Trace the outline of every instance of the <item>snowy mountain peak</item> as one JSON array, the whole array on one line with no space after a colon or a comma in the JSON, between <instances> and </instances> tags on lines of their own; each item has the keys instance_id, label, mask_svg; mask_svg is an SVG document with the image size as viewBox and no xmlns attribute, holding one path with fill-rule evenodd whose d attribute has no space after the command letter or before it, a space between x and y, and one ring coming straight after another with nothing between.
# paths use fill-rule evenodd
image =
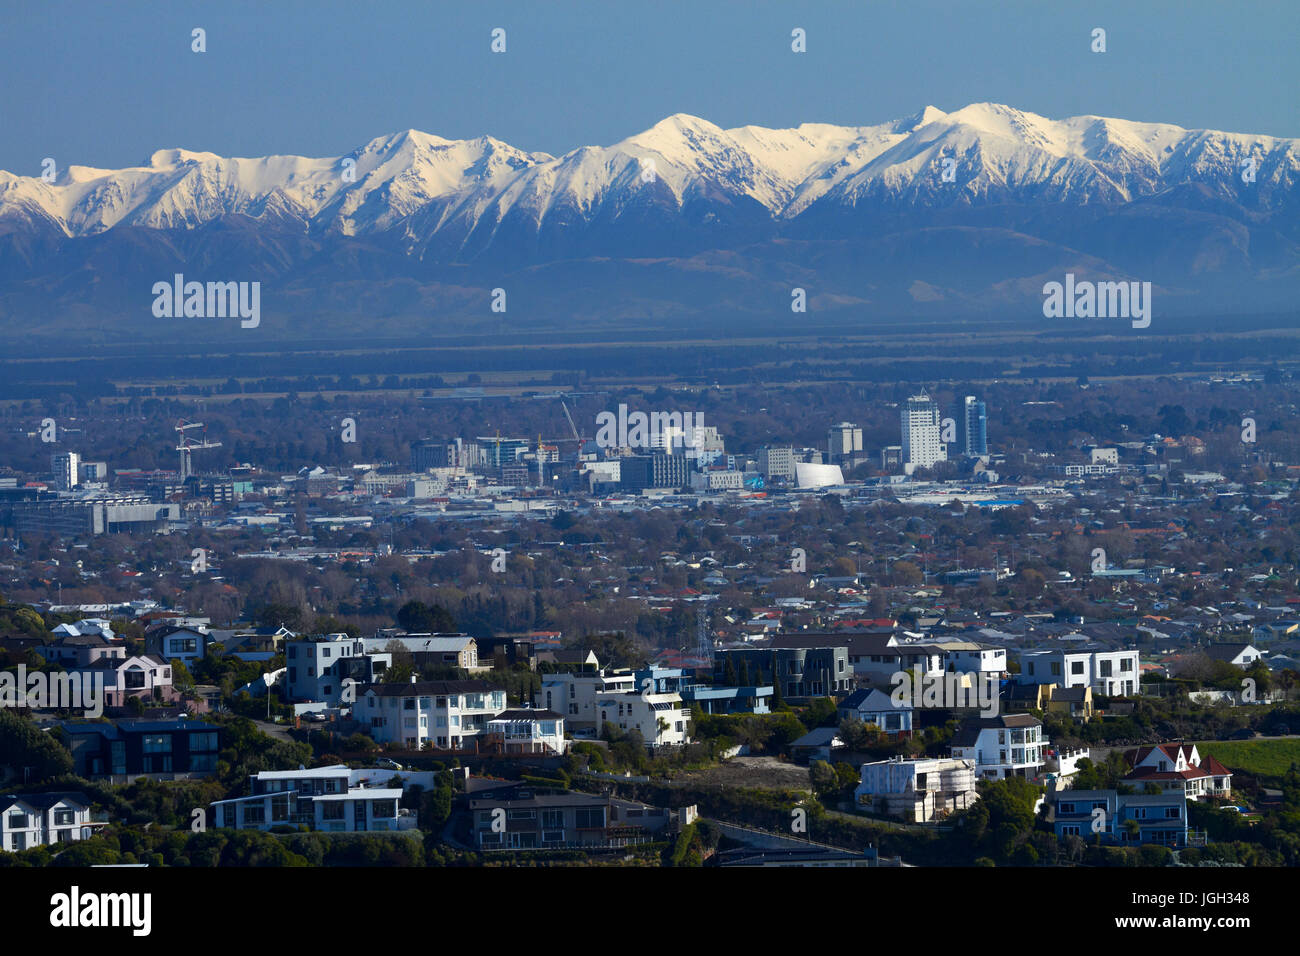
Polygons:
<instances>
[{"instance_id":1,"label":"snowy mountain peak","mask_svg":"<svg viewBox=\"0 0 1300 956\"><path fill-rule=\"evenodd\" d=\"M496 241L503 223L520 223L539 233L619 216L650 198L677 208L703 203L705 221L741 210L788 222L810 210L852 210L873 203L896 207L993 202L1125 202L1191 183L1229 201L1239 201L1238 168L1246 156L1259 159L1257 199L1288 196L1300 180L1299 141L1089 116L1055 120L1002 104L974 102L951 113L930 105L907 117L869 127L806 123L790 130L748 126L725 129L692 114L676 113L609 147L583 146L558 157L519 149L488 135L456 141L411 128L375 138L343 156L234 158L177 148L156 150L145 166L110 170L67 166L52 184L35 177L0 175L0 219L46 228L51 222L68 235L89 235L122 225L188 229L230 214L348 235L398 230L407 250L432 244L460 256L470 236L479 245ZM940 179L941 165L953 171L955 179Z\"/></svg>"}]
</instances>

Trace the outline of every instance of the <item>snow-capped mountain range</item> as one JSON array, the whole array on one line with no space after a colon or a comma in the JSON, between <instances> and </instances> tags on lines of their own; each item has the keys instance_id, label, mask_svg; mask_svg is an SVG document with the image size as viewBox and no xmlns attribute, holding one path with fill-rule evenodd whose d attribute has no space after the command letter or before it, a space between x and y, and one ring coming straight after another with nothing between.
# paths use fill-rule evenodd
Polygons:
<instances>
[{"instance_id":1,"label":"snow-capped mountain range","mask_svg":"<svg viewBox=\"0 0 1300 956\"><path fill-rule=\"evenodd\" d=\"M681 113L611 146L583 146L558 157L520 149L490 137L455 141L412 130L375 139L343 156L236 158L176 149L158 150L142 165L113 171L66 165L49 180L0 171L0 336L61 335L94 327L102 337L185 334L150 314L148 288L179 273L202 280L260 281L264 331L310 337L364 317L398 336L432 316L449 329L483 323L494 287L512 290L511 316L536 326L610 322L700 323L788 313L791 287L806 289L810 310L856 322L879 316L992 314L1041 318L1042 284L1065 276L1153 282L1160 313L1293 309L1300 296L1300 140L1089 116L1057 120L985 102L948 113L930 106L907 118L872 126L805 125L782 130L748 126L728 130Z\"/></svg>"},{"instance_id":2,"label":"snow-capped mountain range","mask_svg":"<svg viewBox=\"0 0 1300 956\"><path fill-rule=\"evenodd\" d=\"M781 224L816 209L852 210L865 204L937 206L1005 202L1121 203L1200 183L1224 199L1240 199L1244 164L1255 161L1253 191L1264 198L1292 194L1300 174L1300 140L1203 130L1090 116L1055 121L1005 106L980 103L949 114L930 106L911 117L875 126L849 127L810 123L785 131L749 126L726 130L697 117L679 113L611 147L584 146L559 157L519 149L490 137L453 141L413 130L377 138L344 156L316 159L289 155L246 159L175 149L157 150L145 165L112 171L69 165L52 181L0 172L0 216L11 230L19 223L47 223L75 238L125 226L188 230L233 213L321 234L366 235L398 229L412 252L444 233L453 241L436 244L455 259L481 247L506 224L539 232L615 218L650 195L680 212L694 205L744 207Z\"/></svg>"}]
</instances>

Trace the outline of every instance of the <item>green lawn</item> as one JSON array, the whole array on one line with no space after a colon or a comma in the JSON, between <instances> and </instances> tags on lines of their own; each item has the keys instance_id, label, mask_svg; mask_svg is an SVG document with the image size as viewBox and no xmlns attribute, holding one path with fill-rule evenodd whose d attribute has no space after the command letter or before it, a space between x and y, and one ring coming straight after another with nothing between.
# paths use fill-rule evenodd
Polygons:
<instances>
[{"instance_id":1,"label":"green lawn","mask_svg":"<svg viewBox=\"0 0 1300 956\"><path fill-rule=\"evenodd\" d=\"M1195 743L1202 756L1212 756L1231 769L1244 771L1274 781L1279 781L1293 763L1300 764L1300 739L1258 741L1212 741Z\"/></svg>"}]
</instances>

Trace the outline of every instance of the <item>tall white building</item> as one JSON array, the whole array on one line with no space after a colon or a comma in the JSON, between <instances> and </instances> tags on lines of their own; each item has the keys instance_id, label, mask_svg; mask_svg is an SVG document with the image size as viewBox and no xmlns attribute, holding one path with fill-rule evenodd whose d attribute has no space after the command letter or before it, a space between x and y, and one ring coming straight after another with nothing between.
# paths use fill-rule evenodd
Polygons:
<instances>
[{"instance_id":1,"label":"tall white building","mask_svg":"<svg viewBox=\"0 0 1300 956\"><path fill-rule=\"evenodd\" d=\"M58 453L51 456L51 469L56 490L67 491L75 490L79 482L79 467L80 463L79 454L74 452Z\"/></svg>"},{"instance_id":2,"label":"tall white building","mask_svg":"<svg viewBox=\"0 0 1300 956\"><path fill-rule=\"evenodd\" d=\"M919 395L911 397L904 403L901 414L902 462L907 473L918 467L927 468L947 459L946 445L941 441L941 414L938 406L923 389Z\"/></svg>"}]
</instances>

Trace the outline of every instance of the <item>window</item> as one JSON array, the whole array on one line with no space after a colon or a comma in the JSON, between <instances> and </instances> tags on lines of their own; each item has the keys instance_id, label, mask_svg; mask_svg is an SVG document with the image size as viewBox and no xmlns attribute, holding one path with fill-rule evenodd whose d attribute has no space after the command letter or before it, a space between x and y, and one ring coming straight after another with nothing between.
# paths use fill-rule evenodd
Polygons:
<instances>
[{"instance_id":1,"label":"window","mask_svg":"<svg viewBox=\"0 0 1300 956\"><path fill-rule=\"evenodd\" d=\"M563 830L563 810L552 809L550 810L543 810L541 814L541 824L543 829L548 830Z\"/></svg>"},{"instance_id":2,"label":"window","mask_svg":"<svg viewBox=\"0 0 1300 956\"><path fill-rule=\"evenodd\" d=\"M24 829L28 827L28 815L21 811L14 811L10 813L7 826L11 829Z\"/></svg>"},{"instance_id":3,"label":"window","mask_svg":"<svg viewBox=\"0 0 1300 956\"><path fill-rule=\"evenodd\" d=\"M1084 662L1080 661L1071 662L1071 675L1082 675L1084 672Z\"/></svg>"},{"instance_id":4,"label":"window","mask_svg":"<svg viewBox=\"0 0 1300 956\"><path fill-rule=\"evenodd\" d=\"M264 803L260 801L245 803L243 810L243 820L245 825L259 825L265 822L265 810Z\"/></svg>"},{"instance_id":5,"label":"window","mask_svg":"<svg viewBox=\"0 0 1300 956\"><path fill-rule=\"evenodd\" d=\"M214 751L218 749L218 736L216 732L206 732L202 733L192 733L189 738L189 748L191 752L200 751Z\"/></svg>"},{"instance_id":6,"label":"window","mask_svg":"<svg viewBox=\"0 0 1300 956\"><path fill-rule=\"evenodd\" d=\"M143 753L148 754L159 754L170 753L172 750L172 739L170 735L163 734L159 735L151 735L145 734L143 744Z\"/></svg>"},{"instance_id":7,"label":"window","mask_svg":"<svg viewBox=\"0 0 1300 956\"><path fill-rule=\"evenodd\" d=\"M1165 810L1165 817L1169 819L1178 819L1180 816L1180 811L1178 807L1167 807Z\"/></svg>"},{"instance_id":8,"label":"window","mask_svg":"<svg viewBox=\"0 0 1300 956\"><path fill-rule=\"evenodd\" d=\"M594 807L592 808L578 808L575 812L575 821L577 829L599 829L605 827L605 807Z\"/></svg>"},{"instance_id":9,"label":"window","mask_svg":"<svg viewBox=\"0 0 1300 956\"><path fill-rule=\"evenodd\" d=\"M339 821L345 819L345 806L343 801L326 801L321 804L322 808L322 819L329 821Z\"/></svg>"},{"instance_id":10,"label":"window","mask_svg":"<svg viewBox=\"0 0 1300 956\"><path fill-rule=\"evenodd\" d=\"M71 826L75 824L75 820L76 812L71 809L59 809L54 812L54 822L56 826Z\"/></svg>"}]
</instances>

